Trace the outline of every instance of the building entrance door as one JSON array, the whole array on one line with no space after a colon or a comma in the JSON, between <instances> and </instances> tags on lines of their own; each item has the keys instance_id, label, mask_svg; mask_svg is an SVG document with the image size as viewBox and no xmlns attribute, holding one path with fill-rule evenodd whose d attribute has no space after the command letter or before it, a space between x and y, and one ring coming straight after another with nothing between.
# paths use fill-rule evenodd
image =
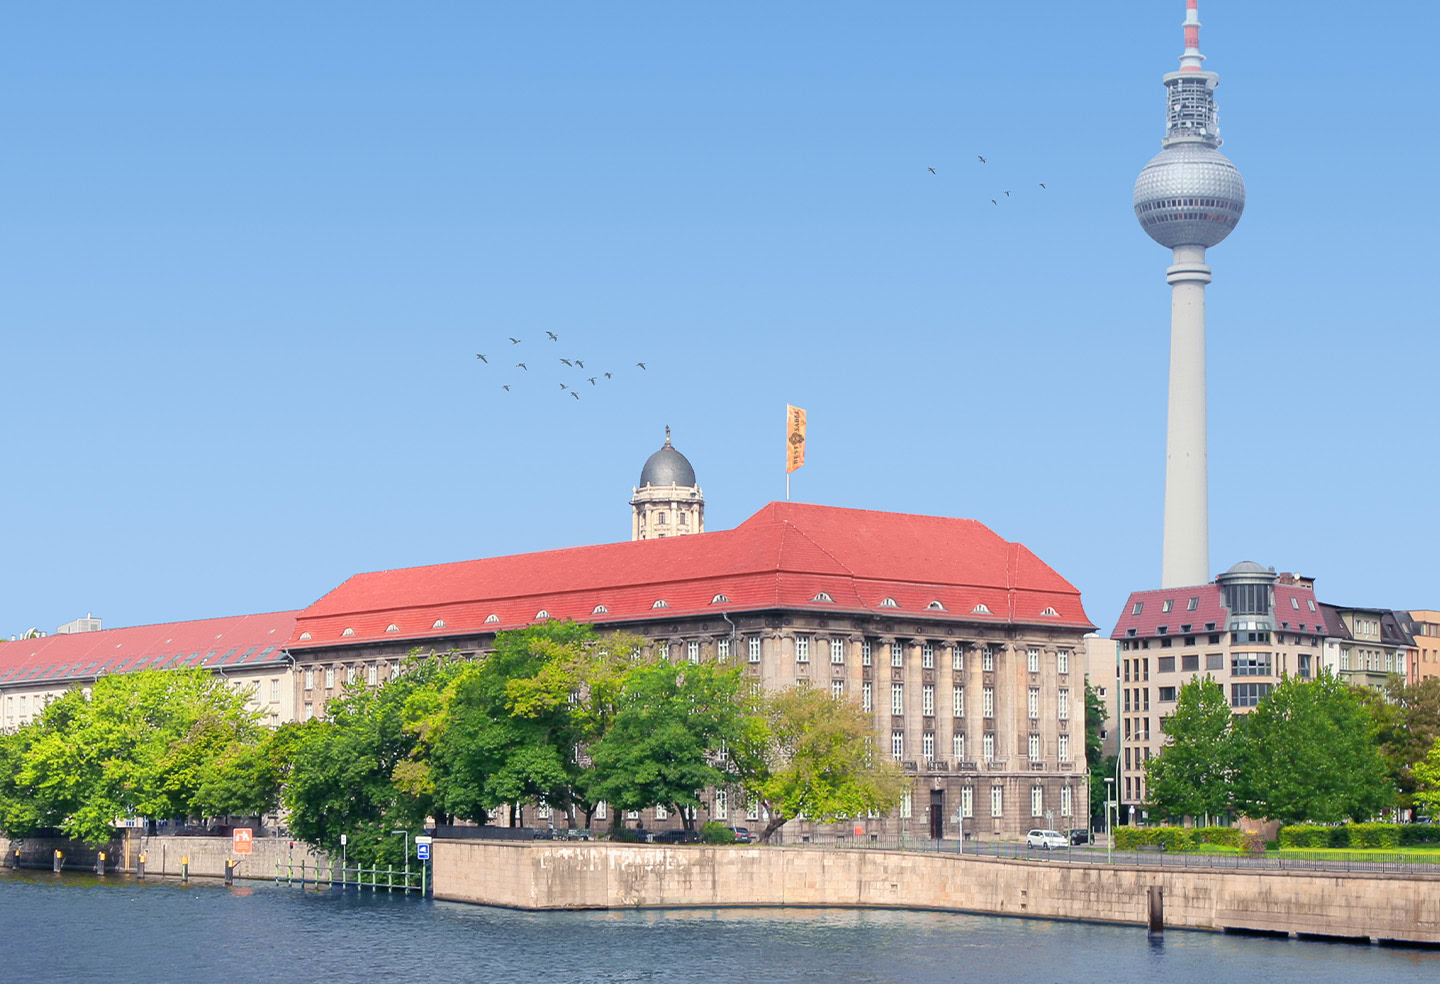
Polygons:
<instances>
[{"instance_id":1,"label":"building entrance door","mask_svg":"<svg viewBox=\"0 0 1440 984\"><path fill-rule=\"evenodd\" d=\"M930 796L930 808L929 813L930 835L932 839L939 840L943 837L944 811L944 790L932 790Z\"/></svg>"}]
</instances>

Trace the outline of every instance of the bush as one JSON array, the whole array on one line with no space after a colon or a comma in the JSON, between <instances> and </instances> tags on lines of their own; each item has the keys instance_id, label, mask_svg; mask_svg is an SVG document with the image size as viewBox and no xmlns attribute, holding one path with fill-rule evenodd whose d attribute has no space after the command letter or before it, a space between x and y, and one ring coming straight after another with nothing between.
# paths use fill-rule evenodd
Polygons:
<instances>
[{"instance_id":1,"label":"bush","mask_svg":"<svg viewBox=\"0 0 1440 984\"><path fill-rule=\"evenodd\" d=\"M1245 833L1238 828L1213 826L1193 829L1190 832L1196 844L1207 844L1220 845L1228 847L1239 848L1245 845Z\"/></svg>"},{"instance_id":2,"label":"bush","mask_svg":"<svg viewBox=\"0 0 1440 984\"><path fill-rule=\"evenodd\" d=\"M700 832L701 842L707 844L735 844L736 836L733 830L726 825L715 821L711 821L704 824Z\"/></svg>"},{"instance_id":3,"label":"bush","mask_svg":"<svg viewBox=\"0 0 1440 984\"><path fill-rule=\"evenodd\" d=\"M1191 831L1181 827L1158 826L1141 828L1120 827L1115 829L1115 846L1120 849L1133 849L1143 846L1163 846L1165 850L1178 852L1193 851L1196 841Z\"/></svg>"},{"instance_id":4,"label":"bush","mask_svg":"<svg viewBox=\"0 0 1440 984\"><path fill-rule=\"evenodd\" d=\"M1279 845L1283 848L1321 848L1339 846L1333 843L1334 836L1341 828L1313 825L1284 826L1279 833Z\"/></svg>"},{"instance_id":5,"label":"bush","mask_svg":"<svg viewBox=\"0 0 1440 984\"><path fill-rule=\"evenodd\" d=\"M1440 826L1417 824L1357 823L1331 827L1316 825L1295 825L1281 828L1280 847L1313 848L1393 849L1403 846L1440 843Z\"/></svg>"}]
</instances>

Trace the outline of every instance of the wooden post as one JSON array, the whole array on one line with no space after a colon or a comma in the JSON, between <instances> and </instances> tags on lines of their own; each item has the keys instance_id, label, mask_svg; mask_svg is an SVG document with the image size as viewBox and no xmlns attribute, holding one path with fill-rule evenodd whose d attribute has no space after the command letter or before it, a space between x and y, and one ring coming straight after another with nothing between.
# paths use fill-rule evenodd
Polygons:
<instances>
[{"instance_id":1,"label":"wooden post","mask_svg":"<svg viewBox=\"0 0 1440 984\"><path fill-rule=\"evenodd\" d=\"M224 884L227 886L232 886L234 881L234 868L235 862L227 857L224 863Z\"/></svg>"},{"instance_id":2,"label":"wooden post","mask_svg":"<svg viewBox=\"0 0 1440 984\"><path fill-rule=\"evenodd\" d=\"M1163 900L1163 886L1149 886L1148 891L1148 925L1149 933L1154 934L1163 933L1164 927Z\"/></svg>"}]
</instances>

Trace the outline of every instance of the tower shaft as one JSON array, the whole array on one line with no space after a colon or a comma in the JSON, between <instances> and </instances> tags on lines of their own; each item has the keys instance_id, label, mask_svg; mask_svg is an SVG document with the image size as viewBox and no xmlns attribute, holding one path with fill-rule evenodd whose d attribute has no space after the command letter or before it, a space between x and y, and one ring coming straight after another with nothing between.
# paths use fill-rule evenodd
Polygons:
<instances>
[{"instance_id":1,"label":"tower shaft","mask_svg":"<svg viewBox=\"0 0 1440 984\"><path fill-rule=\"evenodd\" d=\"M1172 313L1161 587L1176 587L1208 583L1209 579L1207 412L1206 394L1205 288L1211 279L1211 268L1205 264L1204 246L1176 246L1173 251L1174 264L1166 272L1172 291Z\"/></svg>"}]
</instances>

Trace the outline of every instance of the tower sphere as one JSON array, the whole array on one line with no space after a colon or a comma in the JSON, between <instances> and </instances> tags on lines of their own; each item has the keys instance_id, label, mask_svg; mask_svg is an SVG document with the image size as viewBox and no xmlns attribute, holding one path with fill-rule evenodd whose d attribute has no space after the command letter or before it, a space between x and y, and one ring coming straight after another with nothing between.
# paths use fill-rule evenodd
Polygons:
<instances>
[{"instance_id":1,"label":"tower sphere","mask_svg":"<svg viewBox=\"0 0 1440 984\"><path fill-rule=\"evenodd\" d=\"M1244 182L1236 166L1220 151L1200 142L1175 143L1160 152L1142 170L1135 184L1133 201L1136 216L1147 234L1165 247L1190 246L1213 247L1225 239L1236 226L1243 212L1246 198Z\"/></svg>"}]
</instances>

